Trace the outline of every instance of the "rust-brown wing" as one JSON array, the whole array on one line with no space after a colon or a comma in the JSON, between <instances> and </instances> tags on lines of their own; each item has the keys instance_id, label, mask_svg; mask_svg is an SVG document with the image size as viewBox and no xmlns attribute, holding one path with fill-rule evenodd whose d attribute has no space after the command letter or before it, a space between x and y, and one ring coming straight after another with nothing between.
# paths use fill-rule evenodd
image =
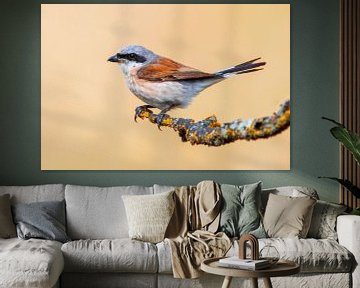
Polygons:
<instances>
[{"instance_id":1,"label":"rust-brown wing","mask_svg":"<svg viewBox=\"0 0 360 288\"><path fill-rule=\"evenodd\" d=\"M167 58L161 57L157 61L142 68L138 70L137 75L139 79L151 81L164 81L187 80L192 80L196 79L211 78L215 76L212 74L206 73L190 67L185 66L172 60Z\"/></svg>"}]
</instances>

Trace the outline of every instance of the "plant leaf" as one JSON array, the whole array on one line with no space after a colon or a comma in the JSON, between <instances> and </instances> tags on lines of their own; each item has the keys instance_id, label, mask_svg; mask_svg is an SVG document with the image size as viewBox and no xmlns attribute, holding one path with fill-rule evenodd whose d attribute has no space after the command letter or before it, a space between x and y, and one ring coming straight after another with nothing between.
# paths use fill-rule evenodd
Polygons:
<instances>
[{"instance_id":1,"label":"plant leaf","mask_svg":"<svg viewBox=\"0 0 360 288\"><path fill-rule=\"evenodd\" d=\"M356 198L360 198L360 188L354 185L351 181L334 177L317 177L320 178L325 178L333 180L338 182L339 183L352 193Z\"/></svg>"},{"instance_id":2,"label":"plant leaf","mask_svg":"<svg viewBox=\"0 0 360 288\"><path fill-rule=\"evenodd\" d=\"M341 127L346 127L344 125L330 118L324 117L323 115L322 119L329 121Z\"/></svg>"},{"instance_id":3,"label":"plant leaf","mask_svg":"<svg viewBox=\"0 0 360 288\"><path fill-rule=\"evenodd\" d=\"M353 155L358 164L360 165L360 136L355 133L351 131L350 131L344 127L338 126L339 127L334 127L330 130L333 136L343 144Z\"/></svg>"}]
</instances>

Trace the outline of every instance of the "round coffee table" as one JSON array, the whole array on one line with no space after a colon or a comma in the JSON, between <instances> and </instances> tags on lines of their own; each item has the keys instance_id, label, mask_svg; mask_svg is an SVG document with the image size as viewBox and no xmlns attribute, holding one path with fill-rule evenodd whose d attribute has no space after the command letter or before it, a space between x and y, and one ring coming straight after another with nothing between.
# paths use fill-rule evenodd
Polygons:
<instances>
[{"instance_id":1,"label":"round coffee table","mask_svg":"<svg viewBox=\"0 0 360 288\"><path fill-rule=\"evenodd\" d=\"M233 268L224 267L220 266L218 260L222 258L213 258L204 260L201 265L201 270L211 274L221 275L225 277L222 288L229 288L233 277L252 278L253 288L258 288L258 278L263 278L264 282L266 288L272 288L270 277L289 276L300 272L300 266L294 262L286 260L280 260L275 264L268 268L259 270L248 270Z\"/></svg>"}]
</instances>

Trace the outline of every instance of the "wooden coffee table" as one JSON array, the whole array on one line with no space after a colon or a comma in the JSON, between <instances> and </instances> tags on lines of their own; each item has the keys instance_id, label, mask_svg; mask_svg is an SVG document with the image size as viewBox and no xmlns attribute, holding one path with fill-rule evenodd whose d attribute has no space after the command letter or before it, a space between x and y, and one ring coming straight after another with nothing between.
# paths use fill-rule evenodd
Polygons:
<instances>
[{"instance_id":1,"label":"wooden coffee table","mask_svg":"<svg viewBox=\"0 0 360 288\"><path fill-rule=\"evenodd\" d=\"M219 266L218 260L222 258L212 258L203 261L201 265L201 270L211 274L221 275L225 277L222 288L229 288L233 277L252 278L253 288L258 288L258 278L263 278L264 282L266 288L272 288L270 277L288 276L299 273L300 269L299 265L294 262L286 260L280 260L269 268L266 269L256 270L255 271L251 270L238 269Z\"/></svg>"}]
</instances>

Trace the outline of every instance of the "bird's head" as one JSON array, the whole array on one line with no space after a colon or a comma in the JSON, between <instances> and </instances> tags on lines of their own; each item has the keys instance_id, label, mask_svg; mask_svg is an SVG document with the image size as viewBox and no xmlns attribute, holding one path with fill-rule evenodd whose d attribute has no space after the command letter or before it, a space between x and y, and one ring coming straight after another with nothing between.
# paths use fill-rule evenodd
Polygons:
<instances>
[{"instance_id":1,"label":"bird's head","mask_svg":"<svg viewBox=\"0 0 360 288\"><path fill-rule=\"evenodd\" d=\"M119 50L119 52L109 58L108 61L118 63L125 74L128 74L132 69L136 68L138 69L146 65L157 58L158 56L151 51L141 46L135 45L131 45L126 47Z\"/></svg>"}]
</instances>

